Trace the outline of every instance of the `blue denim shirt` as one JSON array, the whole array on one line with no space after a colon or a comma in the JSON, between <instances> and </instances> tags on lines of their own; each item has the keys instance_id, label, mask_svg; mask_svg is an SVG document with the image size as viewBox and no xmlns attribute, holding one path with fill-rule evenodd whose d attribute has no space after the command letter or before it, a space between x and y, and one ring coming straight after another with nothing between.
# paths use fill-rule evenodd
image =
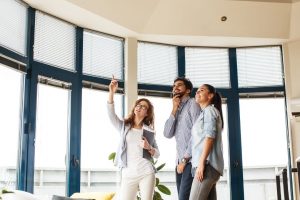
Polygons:
<instances>
[{"instance_id":1,"label":"blue denim shirt","mask_svg":"<svg viewBox=\"0 0 300 200\"><path fill-rule=\"evenodd\" d=\"M208 163L222 175L223 175L224 165L223 155L222 136L222 120L219 112L214 106L210 105L202 110L198 118L194 124L192 130L192 167L194 168L198 166L203 149L204 143L205 138L209 137L214 139L213 146L209 154L207 159Z\"/></svg>"},{"instance_id":2,"label":"blue denim shirt","mask_svg":"<svg viewBox=\"0 0 300 200\"><path fill-rule=\"evenodd\" d=\"M124 120L119 119L119 117L115 114L115 110L113 102L112 104L108 103L107 105L108 115L110 120L113 125L120 133L120 140L117 152L116 153L115 165L121 168L127 167L127 149L126 136L131 127L129 125L125 125ZM153 156L154 158L158 158L160 154L156 141L154 136L154 141L148 141L151 146L155 149L155 153ZM155 136L155 131L151 128L148 126L144 124L142 130L143 128L143 132L152 132ZM143 154L143 158L150 160L151 158L150 152L149 154L148 151L144 151Z\"/></svg>"}]
</instances>

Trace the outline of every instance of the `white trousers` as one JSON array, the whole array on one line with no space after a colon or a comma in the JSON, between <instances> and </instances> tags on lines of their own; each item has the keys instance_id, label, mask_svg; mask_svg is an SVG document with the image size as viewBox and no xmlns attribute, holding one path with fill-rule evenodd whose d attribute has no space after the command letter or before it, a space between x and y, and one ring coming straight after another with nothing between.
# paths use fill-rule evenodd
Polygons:
<instances>
[{"instance_id":1,"label":"white trousers","mask_svg":"<svg viewBox=\"0 0 300 200\"><path fill-rule=\"evenodd\" d=\"M122 176L121 187L119 197L120 200L137 200L136 196L139 189L140 193L141 200L152 200L153 198L155 182L155 174L153 173L151 174L137 176L131 177L133 176L123 176L123 173Z\"/></svg>"}]
</instances>

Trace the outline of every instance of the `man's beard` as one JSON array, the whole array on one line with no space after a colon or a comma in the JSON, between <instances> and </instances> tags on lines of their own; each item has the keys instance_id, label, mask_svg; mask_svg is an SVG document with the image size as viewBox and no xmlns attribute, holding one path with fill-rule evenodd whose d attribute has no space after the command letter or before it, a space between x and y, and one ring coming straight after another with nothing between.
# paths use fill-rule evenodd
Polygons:
<instances>
[{"instance_id":1,"label":"man's beard","mask_svg":"<svg viewBox=\"0 0 300 200\"><path fill-rule=\"evenodd\" d=\"M178 96L176 97L181 98L183 95L184 97L185 92L176 92L178 93L174 92L173 91L173 96Z\"/></svg>"}]
</instances>

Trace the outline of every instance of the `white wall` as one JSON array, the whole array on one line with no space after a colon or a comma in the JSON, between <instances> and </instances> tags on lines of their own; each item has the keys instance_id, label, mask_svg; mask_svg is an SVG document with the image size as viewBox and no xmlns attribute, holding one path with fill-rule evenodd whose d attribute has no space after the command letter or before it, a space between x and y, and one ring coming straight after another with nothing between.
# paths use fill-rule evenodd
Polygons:
<instances>
[{"instance_id":1,"label":"white wall","mask_svg":"<svg viewBox=\"0 0 300 200\"><path fill-rule=\"evenodd\" d=\"M284 56L286 75L286 89L288 102L288 106L290 129L291 146L292 152L293 167L296 167L295 159L300 156L300 117L295 118L290 113L300 110L300 108L296 107L295 105L291 105L291 99L300 98L300 55L300 40L295 41L284 44L283 48L284 52ZM295 189L298 200L299 198L299 192L297 182L295 177Z\"/></svg>"},{"instance_id":2,"label":"white wall","mask_svg":"<svg viewBox=\"0 0 300 200\"><path fill-rule=\"evenodd\" d=\"M300 25L299 21L300 17L300 2L297 2L292 4L291 14L290 25L290 39L295 40L300 39Z\"/></svg>"},{"instance_id":3,"label":"white wall","mask_svg":"<svg viewBox=\"0 0 300 200\"><path fill-rule=\"evenodd\" d=\"M137 92L137 40L134 38L126 38L125 45L125 81L126 79L125 86L125 116L129 113L137 98L138 97Z\"/></svg>"}]
</instances>

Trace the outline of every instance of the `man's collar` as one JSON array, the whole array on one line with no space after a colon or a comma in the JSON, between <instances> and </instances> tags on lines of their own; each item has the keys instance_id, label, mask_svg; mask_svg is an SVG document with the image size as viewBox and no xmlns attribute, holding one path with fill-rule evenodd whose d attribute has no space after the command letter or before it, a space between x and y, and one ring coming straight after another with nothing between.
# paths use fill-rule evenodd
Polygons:
<instances>
[{"instance_id":1,"label":"man's collar","mask_svg":"<svg viewBox=\"0 0 300 200\"><path fill-rule=\"evenodd\" d=\"M181 99L181 103L184 103L190 99L190 96L186 96Z\"/></svg>"}]
</instances>

